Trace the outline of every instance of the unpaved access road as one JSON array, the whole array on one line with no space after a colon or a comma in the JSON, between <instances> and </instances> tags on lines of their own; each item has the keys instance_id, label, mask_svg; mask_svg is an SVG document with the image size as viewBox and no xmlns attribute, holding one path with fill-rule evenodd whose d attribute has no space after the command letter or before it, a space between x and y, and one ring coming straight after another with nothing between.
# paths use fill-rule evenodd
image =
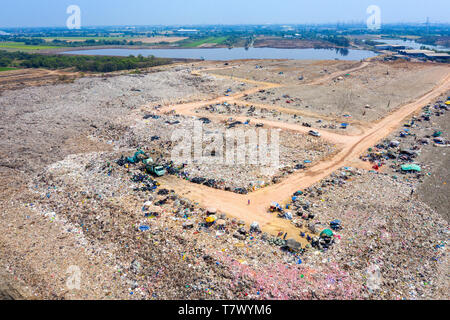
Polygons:
<instances>
[{"instance_id":1,"label":"unpaved access road","mask_svg":"<svg viewBox=\"0 0 450 320\"><path fill-rule=\"evenodd\" d=\"M174 190L181 195L199 203L202 207L216 207L229 216L240 219L249 224L255 221L260 223L262 230L274 234L282 231L288 233L289 237L294 238L304 243L304 239L299 236L299 230L287 220L277 218L275 214L268 213L268 206L273 201L281 203L289 198L295 191L306 188L326 177L343 166L353 166L358 163L358 159L361 154L400 126L403 120L418 111L424 106L450 90L450 72L435 88L414 101L407 103L370 127L362 135L348 136L322 131L324 138L335 143L341 148L339 153L329 159L322 160L316 165L304 171L291 175L279 183L259 190L247 195L242 195L195 184L172 177L166 177L161 181L163 186ZM230 97L221 97L207 102L203 101L164 108L160 110L165 112L174 110L178 113L193 116L193 110L208 104L222 103L230 100ZM295 131L305 132L305 128L295 125L272 121L262 121L258 119L254 120L268 125ZM349 70L314 81L320 83L349 71ZM232 98L237 99L245 94L245 92L233 96ZM269 83L263 83L263 88L268 87ZM249 91L262 90L260 88L253 88ZM357 68L365 68L366 63Z\"/></svg>"}]
</instances>

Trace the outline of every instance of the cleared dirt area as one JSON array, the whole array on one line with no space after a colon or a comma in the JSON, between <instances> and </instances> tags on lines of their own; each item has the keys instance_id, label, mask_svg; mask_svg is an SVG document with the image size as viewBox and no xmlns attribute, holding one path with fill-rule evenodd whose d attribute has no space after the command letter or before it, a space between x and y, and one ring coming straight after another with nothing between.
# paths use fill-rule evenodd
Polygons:
<instances>
[{"instance_id":1,"label":"cleared dirt area","mask_svg":"<svg viewBox=\"0 0 450 320\"><path fill-rule=\"evenodd\" d=\"M43 85L54 84L73 81L78 75L77 73L64 71L54 71L39 69L20 69L18 70L6 71L0 73L0 92L7 90L14 90L28 87L33 86L39 86Z\"/></svg>"},{"instance_id":2,"label":"cleared dirt area","mask_svg":"<svg viewBox=\"0 0 450 320\"><path fill-rule=\"evenodd\" d=\"M347 115L354 119L370 122L381 119L385 114L397 109L401 104L411 101L429 91L448 74L449 67L435 65L398 63L372 63L369 67L337 77L323 84L306 86L300 85L290 85L269 90L246 97L245 100L249 102L273 104L283 107L312 112L325 116L342 117Z\"/></svg>"},{"instance_id":3,"label":"cleared dirt area","mask_svg":"<svg viewBox=\"0 0 450 320\"><path fill-rule=\"evenodd\" d=\"M351 61L325 61L303 60L256 60L254 61L230 62L230 67L211 71L211 74L224 75L259 81L268 81L272 83L287 84L297 84L301 85L316 79L321 78L334 72L346 70L359 66L362 63Z\"/></svg>"}]
</instances>

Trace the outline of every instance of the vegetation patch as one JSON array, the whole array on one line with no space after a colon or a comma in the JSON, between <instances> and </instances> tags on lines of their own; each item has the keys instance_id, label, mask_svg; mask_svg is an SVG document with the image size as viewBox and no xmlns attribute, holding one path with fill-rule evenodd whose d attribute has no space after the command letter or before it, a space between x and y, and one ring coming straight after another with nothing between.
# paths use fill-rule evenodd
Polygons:
<instances>
[{"instance_id":1,"label":"vegetation patch","mask_svg":"<svg viewBox=\"0 0 450 320\"><path fill-rule=\"evenodd\" d=\"M20 42L0 42L0 48L8 49L27 50L40 50L53 49L60 48L59 46L43 45L30 45Z\"/></svg>"},{"instance_id":2,"label":"vegetation patch","mask_svg":"<svg viewBox=\"0 0 450 320\"><path fill-rule=\"evenodd\" d=\"M171 59L157 58L153 56L148 57L138 56L121 57L93 56L77 56L55 55L45 55L33 53L0 51L0 67L8 67L13 68L17 67L32 68L60 69L73 68L78 71L101 72L110 72L124 70L129 70L169 64L173 61Z\"/></svg>"},{"instance_id":3,"label":"vegetation patch","mask_svg":"<svg viewBox=\"0 0 450 320\"><path fill-rule=\"evenodd\" d=\"M181 45L183 47L188 47L193 48L198 47L204 44L222 44L229 38L227 37L208 37L208 38L193 40L188 40Z\"/></svg>"},{"instance_id":4,"label":"vegetation patch","mask_svg":"<svg viewBox=\"0 0 450 320\"><path fill-rule=\"evenodd\" d=\"M5 71L17 70L15 69L17 68L6 67L0 67L0 72Z\"/></svg>"}]
</instances>

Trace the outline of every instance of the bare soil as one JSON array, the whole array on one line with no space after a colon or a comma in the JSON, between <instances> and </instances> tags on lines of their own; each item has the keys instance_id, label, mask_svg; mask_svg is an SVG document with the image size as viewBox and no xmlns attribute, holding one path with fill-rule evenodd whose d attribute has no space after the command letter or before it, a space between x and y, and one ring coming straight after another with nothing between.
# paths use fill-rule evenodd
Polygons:
<instances>
[{"instance_id":1,"label":"bare soil","mask_svg":"<svg viewBox=\"0 0 450 320\"><path fill-rule=\"evenodd\" d=\"M411 101L430 90L448 74L448 66L441 66L433 64L423 64L397 63L374 63L367 67L335 78L323 84L306 86L300 85L289 85L285 87L275 88L262 93L253 94L245 99L249 102L274 104L283 107L312 112L325 116L340 117L348 114L353 119L370 122L378 120L386 114L395 110L405 102ZM294 99L292 103L286 102ZM287 94L288 98L284 98Z\"/></svg>"}]
</instances>

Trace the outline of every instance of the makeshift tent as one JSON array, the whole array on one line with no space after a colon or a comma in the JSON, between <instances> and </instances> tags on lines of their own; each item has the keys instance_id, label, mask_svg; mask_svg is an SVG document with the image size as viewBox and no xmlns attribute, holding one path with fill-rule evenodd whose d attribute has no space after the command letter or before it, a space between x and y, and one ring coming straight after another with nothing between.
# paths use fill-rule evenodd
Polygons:
<instances>
[{"instance_id":1,"label":"makeshift tent","mask_svg":"<svg viewBox=\"0 0 450 320\"><path fill-rule=\"evenodd\" d=\"M402 171L410 171L421 172L421 167L419 165L413 164L405 164L407 165L402 165L401 168Z\"/></svg>"},{"instance_id":2,"label":"makeshift tent","mask_svg":"<svg viewBox=\"0 0 450 320\"><path fill-rule=\"evenodd\" d=\"M320 237L331 237L333 236L333 232L329 229L325 229L320 233Z\"/></svg>"}]
</instances>

